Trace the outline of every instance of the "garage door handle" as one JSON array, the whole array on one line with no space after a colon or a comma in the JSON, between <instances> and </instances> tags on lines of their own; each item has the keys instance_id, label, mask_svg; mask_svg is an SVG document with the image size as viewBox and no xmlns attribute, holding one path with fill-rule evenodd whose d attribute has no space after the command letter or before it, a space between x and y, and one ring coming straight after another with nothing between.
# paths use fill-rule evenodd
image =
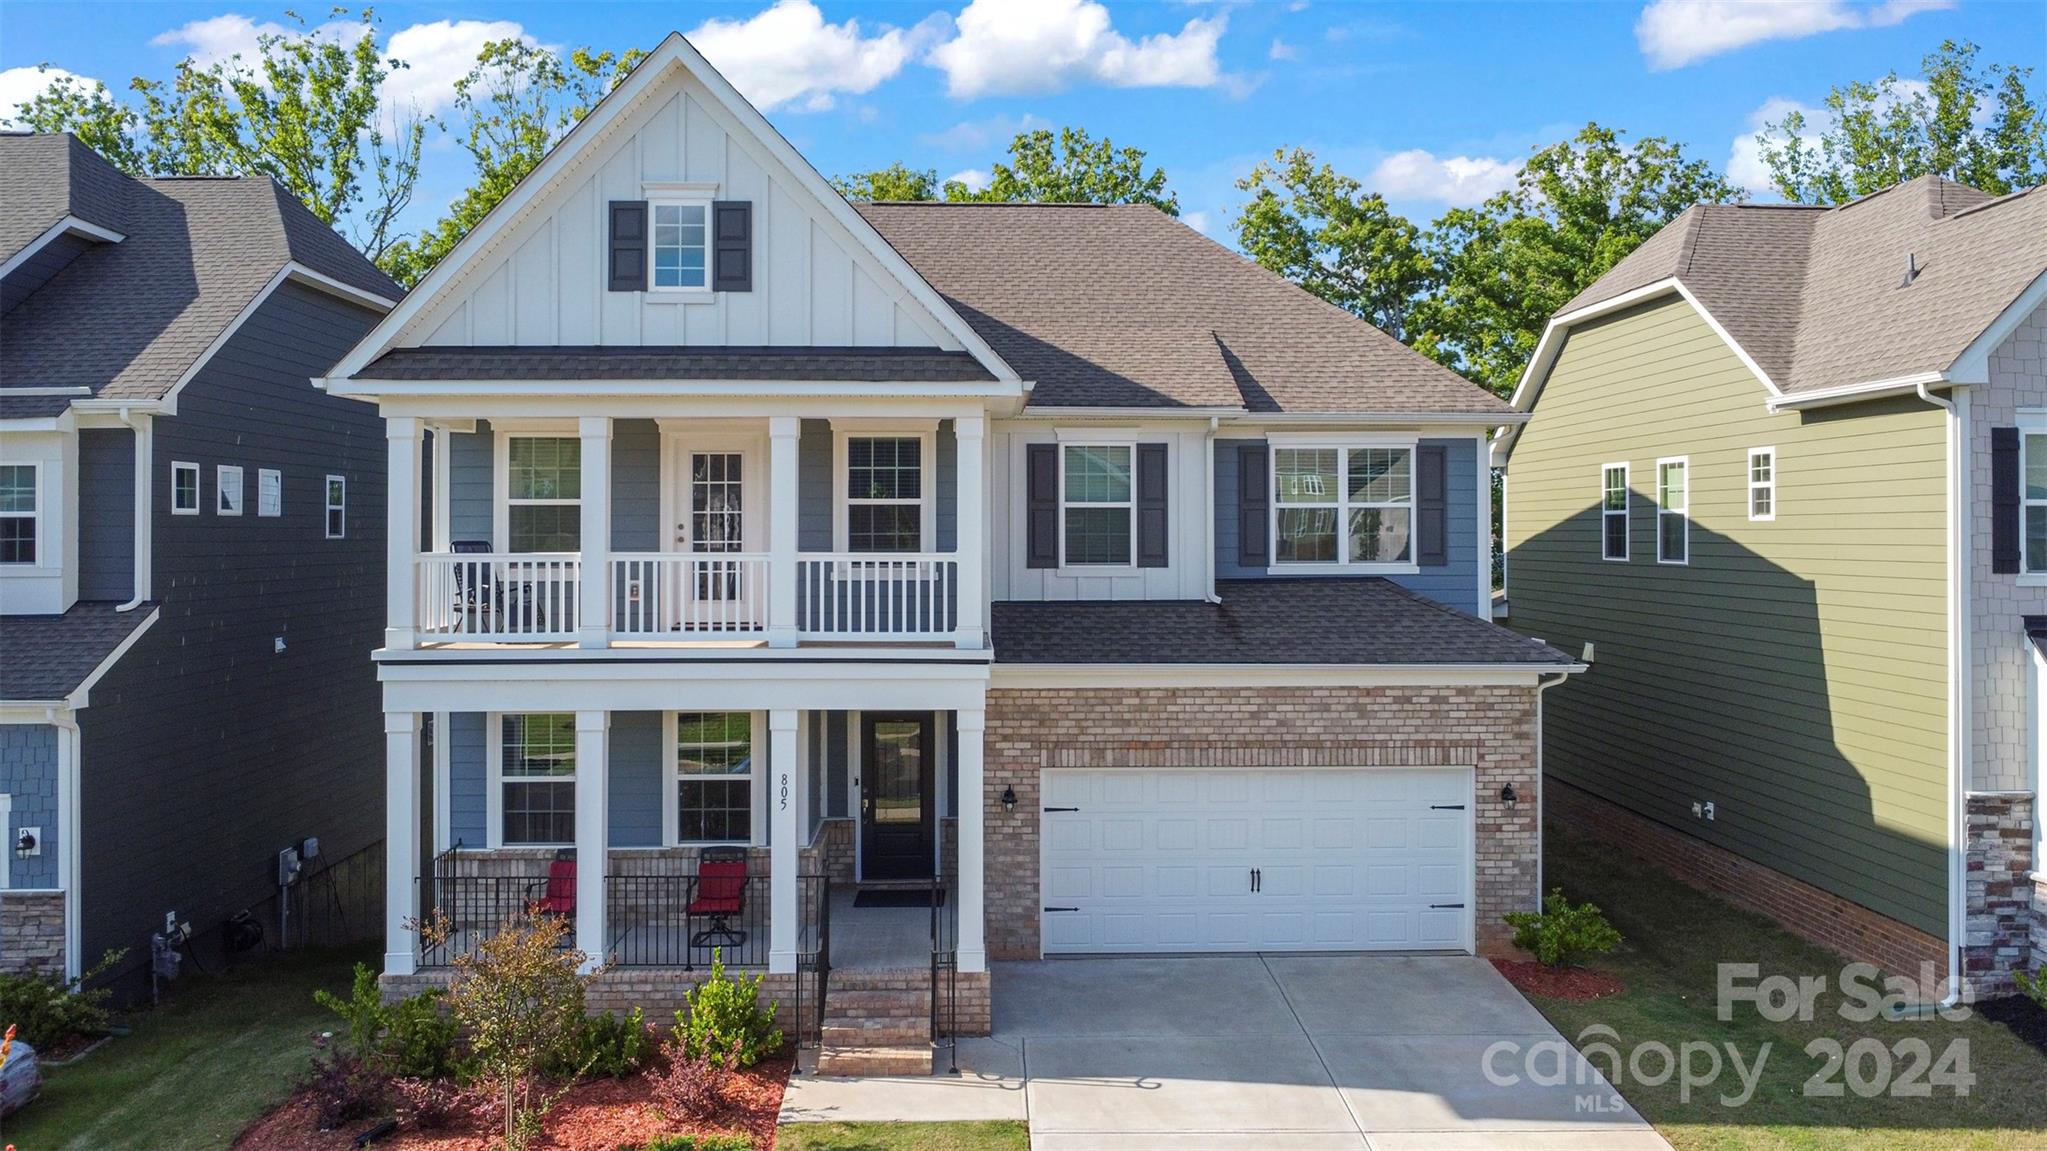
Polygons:
<instances>
[{"instance_id":1,"label":"garage door handle","mask_svg":"<svg viewBox=\"0 0 2047 1151\"><path fill-rule=\"evenodd\" d=\"M1465 810L1467 805L1461 804L1454 805L1431 805L1431 810Z\"/></svg>"},{"instance_id":2,"label":"garage door handle","mask_svg":"<svg viewBox=\"0 0 2047 1151\"><path fill-rule=\"evenodd\" d=\"M1044 807L1042 810L1047 813L1064 812L1077 812L1081 809L1077 807Z\"/></svg>"},{"instance_id":3,"label":"garage door handle","mask_svg":"<svg viewBox=\"0 0 2047 1151\"><path fill-rule=\"evenodd\" d=\"M1041 910L1048 913L1055 912L1076 912L1080 909L1077 907L1043 907Z\"/></svg>"},{"instance_id":4,"label":"garage door handle","mask_svg":"<svg viewBox=\"0 0 2047 1151\"><path fill-rule=\"evenodd\" d=\"M1429 905L1431 909L1463 909L1466 905L1463 903L1439 903Z\"/></svg>"}]
</instances>

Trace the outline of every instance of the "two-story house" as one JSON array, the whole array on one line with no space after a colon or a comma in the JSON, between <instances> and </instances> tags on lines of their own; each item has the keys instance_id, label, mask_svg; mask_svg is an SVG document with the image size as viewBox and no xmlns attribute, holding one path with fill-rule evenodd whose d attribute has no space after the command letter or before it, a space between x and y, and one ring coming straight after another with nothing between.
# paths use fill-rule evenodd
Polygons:
<instances>
[{"instance_id":1,"label":"two-story house","mask_svg":"<svg viewBox=\"0 0 2047 1151\"><path fill-rule=\"evenodd\" d=\"M929 971L947 975L939 1028L987 1030L990 958L1125 952L1411 949L1467 952L1499 942L1502 913L1538 902L1539 690L1575 664L1482 618L1488 606L1488 429L1521 418L1491 395L1147 206L848 204L681 36L670 36L321 383L331 393L375 402L389 434L389 623L380 653L389 777L389 986L439 979L449 958L522 908L572 917L579 949L610 964L596 1001L670 1006L711 957L764 970L782 1002L828 989L827 1034L929 1063ZM422 948L412 922L438 910L451 935ZM895 993L897 1028L858 1019ZM826 987L791 985L828 964Z\"/></svg>"},{"instance_id":2,"label":"two-story house","mask_svg":"<svg viewBox=\"0 0 2047 1151\"><path fill-rule=\"evenodd\" d=\"M309 383L396 303L397 287L270 179L132 179L68 135L0 134L0 827L0 969L76 974L109 949L127 949L114 975L124 996L143 986L151 936L171 921L196 933L190 945L217 956L222 923L249 910L279 944L280 855L319 845L318 869L373 847L380 840L377 683L362 661L382 630L383 440L376 416Z\"/></svg>"},{"instance_id":3,"label":"two-story house","mask_svg":"<svg viewBox=\"0 0 2047 1151\"><path fill-rule=\"evenodd\" d=\"M2047 883L2038 875L2040 752L2047 730L2039 639L2047 616L2047 194L2037 189L2000 198L1927 176L1841 206L1701 205L1678 217L1552 319L1514 401L1536 418L1495 445L1506 475L1509 603L1515 628L1574 650L1593 645L1594 669L1553 694L1545 731L1550 811L1628 842L1696 882L1734 896L1842 953L1917 978L1922 964L1965 973L1984 993L2009 988L2011 972L2047 962Z\"/></svg>"}]
</instances>

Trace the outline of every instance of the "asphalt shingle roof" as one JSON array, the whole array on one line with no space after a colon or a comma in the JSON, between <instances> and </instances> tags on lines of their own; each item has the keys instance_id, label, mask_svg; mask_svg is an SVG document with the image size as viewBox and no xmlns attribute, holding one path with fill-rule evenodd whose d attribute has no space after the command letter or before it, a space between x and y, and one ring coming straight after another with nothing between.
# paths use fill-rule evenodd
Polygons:
<instances>
[{"instance_id":1,"label":"asphalt shingle roof","mask_svg":"<svg viewBox=\"0 0 2047 1151\"><path fill-rule=\"evenodd\" d=\"M1035 383L1034 407L1240 407L1255 412L1402 413L1504 413L1510 409L1495 397L1369 325L1221 246L1149 205L862 203L857 209L1020 375Z\"/></svg>"},{"instance_id":2,"label":"asphalt shingle roof","mask_svg":"<svg viewBox=\"0 0 2047 1151\"><path fill-rule=\"evenodd\" d=\"M390 350L355 374L359 379L438 380L606 379L663 380L819 380L823 381L966 382L989 381L994 378L970 353L929 349L862 347L630 347L610 346L454 347L440 346Z\"/></svg>"},{"instance_id":3,"label":"asphalt shingle roof","mask_svg":"<svg viewBox=\"0 0 2047 1151\"><path fill-rule=\"evenodd\" d=\"M155 606L146 603L126 613L116 612L113 602L80 602L60 616L0 616L0 701L44 701L62 699L87 678L116 648L147 621Z\"/></svg>"},{"instance_id":4,"label":"asphalt shingle roof","mask_svg":"<svg viewBox=\"0 0 2047 1151\"><path fill-rule=\"evenodd\" d=\"M2047 191L2039 188L1994 200L1976 188L1924 175L1858 201L1830 208L1776 205L1698 205L1682 214L1572 301L1560 313L1569 313L1673 276L1684 285L1781 389L1797 393L1947 369L1978 334L2047 268ZM1909 285L1904 284L1908 256L1920 269Z\"/></svg>"},{"instance_id":5,"label":"asphalt shingle roof","mask_svg":"<svg viewBox=\"0 0 2047 1151\"><path fill-rule=\"evenodd\" d=\"M1008 601L992 604L993 644L997 664L1291 664L1332 665L1500 664L1566 666L1574 662L1560 651L1407 590L1381 577L1331 577L1217 581L1218 605L1202 601Z\"/></svg>"},{"instance_id":6,"label":"asphalt shingle roof","mask_svg":"<svg viewBox=\"0 0 2047 1151\"><path fill-rule=\"evenodd\" d=\"M9 170L0 176L0 253L0 259L9 259L68 215L120 233L127 228L122 206L127 178L70 134L11 134L0 135L0 161Z\"/></svg>"}]
</instances>

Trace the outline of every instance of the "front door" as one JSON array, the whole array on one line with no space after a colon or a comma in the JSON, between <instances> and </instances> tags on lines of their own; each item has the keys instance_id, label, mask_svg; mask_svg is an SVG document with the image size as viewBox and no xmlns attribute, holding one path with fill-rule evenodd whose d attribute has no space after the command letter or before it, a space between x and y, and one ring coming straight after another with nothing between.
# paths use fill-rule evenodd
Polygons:
<instances>
[{"instance_id":1,"label":"front door","mask_svg":"<svg viewBox=\"0 0 2047 1151\"><path fill-rule=\"evenodd\" d=\"M862 878L866 880L893 880L927 878L934 874L934 769L935 749L932 713L867 713L862 718L861 745Z\"/></svg>"},{"instance_id":2,"label":"front door","mask_svg":"<svg viewBox=\"0 0 2047 1151\"><path fill-rule=\"evenodd\" d=\"M752 566L741 560L725 561L710 557L745 552L751 526L746 521L745 454L737 451L692 450L685 453L687 518L680 525L680 544L700 558L691 564L684 585L684 630L746 630L756 625Z\"/></svg>"}]
</instances>

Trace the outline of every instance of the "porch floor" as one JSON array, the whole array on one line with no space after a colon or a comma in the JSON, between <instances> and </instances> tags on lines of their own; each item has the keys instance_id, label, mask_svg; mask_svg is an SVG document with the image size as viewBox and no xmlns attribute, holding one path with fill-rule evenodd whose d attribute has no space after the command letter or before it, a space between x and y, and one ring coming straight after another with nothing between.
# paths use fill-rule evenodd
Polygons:
<instances>
[{"instance_id":1,"label":"porch floor","mask_svg":"<svg viewBox=\"0 0 2047 1151\"><path fill-rule=\"evenodd\" d=\"M835 889L831 895L830 962L835 969L877 969L928 968L931 962L931 910L927 907L854 907L855 890ZM947 901L938 913L945 918L947 938L956 938L956 892L948 892Z\"/></svg>"}]
</instances>

